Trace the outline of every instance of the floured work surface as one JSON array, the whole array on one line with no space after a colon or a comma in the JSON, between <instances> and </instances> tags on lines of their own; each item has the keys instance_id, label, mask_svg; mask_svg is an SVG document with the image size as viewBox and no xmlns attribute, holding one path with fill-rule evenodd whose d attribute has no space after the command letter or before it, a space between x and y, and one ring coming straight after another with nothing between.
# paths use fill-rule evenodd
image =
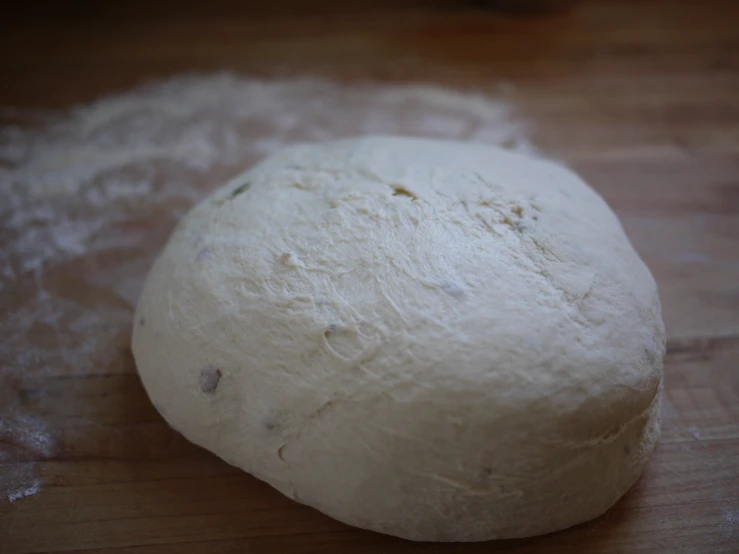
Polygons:
<instances>
[{"instance_id":1,"label":"floured work surface","mask_svg":"<svg viewBox=\"0 0 739 554\"><path fill-rule=\"evenodd\" d=\"M2 233L0 267L0 552L109 549L137 552L279 551L283 552L412 551L417 545L349 528L296 503L188 443L167 426L146 399L128 350L132 312L145 272L177 220L193 202L235 173L283 144L365 133L400 133L475 140L548 155L570 163L606 197L659 282L669 334L662 440L644 477L615 508L598 520L550 537L501 543L494 548L522 552L586 550L604 552L700 551L729 552L739 538L739 387L735 361L739 352L739 143L736 104L739 82L722 63L738 40L720 18L685 2L665 21L656 5L646 3L638 17L614 5L599 8L597 2L560 21L561 37L545 22L509 22L467 14L396 18L386 30L358 30L359 37L379 33L385 41L359 43L337 33L333 49L310 52L317 73L332 65L336 75L375 77L375 84L342 85L331 76L263 79L224 72L172 78L112 97L116 63L133 75L148 76L156 64L145 51L119 46L140 36L123 32L114 41L82 27L80 43L62 48L56 62L29 51L3 67L10 84L0 97L4 106L0 150ZM239 24L190 24L176 28L183 34L199 28L192 42L210 45L213 66L275 64L314 43L311 33L293 35L290 49L253 38L264 58L240 59L229 45L229 36L241 36ZM72 111L39 109L60 103L39 80L28 79L24 66L53 83L60 96L89 103ZM97 81L72 63L75 59L114 60ZM28 37L19 31L6 41L55 40L55 27L31 28ZM517 63L510 61L510 45L518 33L529 33L538 49L519 46ZM424 551L490 552L491 546L426 545ZM629 36L617 18L639 17L643 25ZM360 66L342 69L340 52L351 49ZM423 55L416 59L395 56L410 41ZM154 26L146 32L153 52L163 52ZM479 42L493 32L501 39L481 52ZM454 46L442 54L432 46L447 38ZM192 64L194 53L183 46L182 63ZM642 50L632 58L627 47L636 41ZM99 51L89 53L89 41L100 41ZM454 91L452 87L480 89L480 93Z\"/></svg>"}]
</instances>

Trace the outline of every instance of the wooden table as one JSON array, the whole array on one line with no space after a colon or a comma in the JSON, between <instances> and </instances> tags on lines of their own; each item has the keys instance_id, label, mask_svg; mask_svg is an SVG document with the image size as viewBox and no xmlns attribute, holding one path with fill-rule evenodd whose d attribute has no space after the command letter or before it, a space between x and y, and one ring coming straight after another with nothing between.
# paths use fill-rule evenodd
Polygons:
<instances>
[{"instance_id":1,"label":"wooden table","mask_svg":"<svg viewBox=\"0 0 739 554\"><path fill-rule=\"evenodd\" d=\"M594 521L547 537L473 545L416 544L348 527L283 497L271 488L192 445L168 427L149 403L138 379L128 345L131 303L120 304L121 318L109 324L94 355L95 370L80 374L63 359L64 344L59 345L59 360L0 359L0 488L27 469L42 484L37 494L11 502L0 498L0 552L71 551L150 554L193 552L357 553L370 552L585 552L616 553L739 552L739 181L739 2L637 1L587 1L569 14L530 19L506 19L482 10L450 7L443 2L410 2L407 6L364 2L349 15L330 10L326 17L286 16L265 9L256 16L236 6L232 15L175 3L147 18L132 11L84 20L51 15L5 22L0 38L0 105L33 108L63 107L121 90L145 80L191 70L226 69L253 74L320 74L343 80L369 78L385 81L425 80L458 87L480 86L504 79L516 86L515 107L533 123L533 140L546 154L566 160L607 198L659 283L669 335L662 437L644 477L612 510ZM47 272L47 284L82 302L109 302L104 295L77 283L81 268L103 272L101 260L81 260ZM7 426L22 409L53 438L17 442ZM0 318L12 318L17 296L28 294L28 281L19 277L0 291ZM151 255L162 244L169 229L152 226ZM34 340L45 341L51 332L39 322ZM145 266L132 268L143 279Z\"/></svg>"}]
</instances>

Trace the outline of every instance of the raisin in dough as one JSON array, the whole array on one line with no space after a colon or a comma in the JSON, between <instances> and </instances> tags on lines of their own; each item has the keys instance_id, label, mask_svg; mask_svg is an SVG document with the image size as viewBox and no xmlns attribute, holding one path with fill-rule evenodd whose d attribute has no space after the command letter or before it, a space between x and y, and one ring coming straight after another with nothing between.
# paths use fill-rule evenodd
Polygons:
<instances>
[{"instance_id":1,"label":"raisin in dough","mask_svg":"<svg viewBox=\"0 0 739 554\"><path fill-rule=\"evenodd\" d=\"M132 346L144 386L163 417L187 438L275 487L287 496L349 524L414 540L469 541L530 536L565 528L601 515L633 485L646 465L659 433L660 396L665 337L655 282L605 202L579 178L564 168L477 144L394 137L367 137L286 148L233 180L196 206L180 223L149 274L136 313Z\"/></svg>"}]
</instances>

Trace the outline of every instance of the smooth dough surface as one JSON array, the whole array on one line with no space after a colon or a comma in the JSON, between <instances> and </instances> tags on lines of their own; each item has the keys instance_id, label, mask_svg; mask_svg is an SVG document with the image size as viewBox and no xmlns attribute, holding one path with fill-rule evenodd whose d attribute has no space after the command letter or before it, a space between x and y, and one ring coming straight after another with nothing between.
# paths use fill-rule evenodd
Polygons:
<instances>
[{"instance_id":1,"label":"smooth dough surface","mask_svg":"<svg viewBox=\"0 0 739 554\"><path fill-rule=\"evenodd\" d=\"M369 137L286 148L225 185L198 205L181 221L150 273L137 307L132 348L145 389L166 420L186 437L293 498L349 524L415 540L468 541L530 536L565 528L601 515L629 489L643 470L658 436L664 331L655 283L605 202L573 173L556 165L515 155L485 145L394 137Z\"/></svg>"}]
</instances>

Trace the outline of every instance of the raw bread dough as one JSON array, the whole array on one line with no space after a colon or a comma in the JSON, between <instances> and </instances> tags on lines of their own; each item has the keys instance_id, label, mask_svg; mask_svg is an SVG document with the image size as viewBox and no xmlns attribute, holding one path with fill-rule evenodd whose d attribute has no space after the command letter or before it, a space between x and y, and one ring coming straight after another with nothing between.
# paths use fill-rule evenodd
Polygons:
<instances>
[{"instance_id":1,"label":"raw bread dough","mask_svg":"<svg viewBox=\"0 0 739 554\"><path fill-rule=\"evenodd\" d=\"M415 540L470 541L535 535L568 527L600 515L626 492L643 470L659 433L661 371L665 337L655 283L605 202L576 176L561 167L476 144L393 137L371 137L286 148L230 182L194 208L179 225L149 275L137 309L132 348L146 391L167 421L189 439L270 484L288 496L349 524Z\"/></svg>"}]
</instances>

